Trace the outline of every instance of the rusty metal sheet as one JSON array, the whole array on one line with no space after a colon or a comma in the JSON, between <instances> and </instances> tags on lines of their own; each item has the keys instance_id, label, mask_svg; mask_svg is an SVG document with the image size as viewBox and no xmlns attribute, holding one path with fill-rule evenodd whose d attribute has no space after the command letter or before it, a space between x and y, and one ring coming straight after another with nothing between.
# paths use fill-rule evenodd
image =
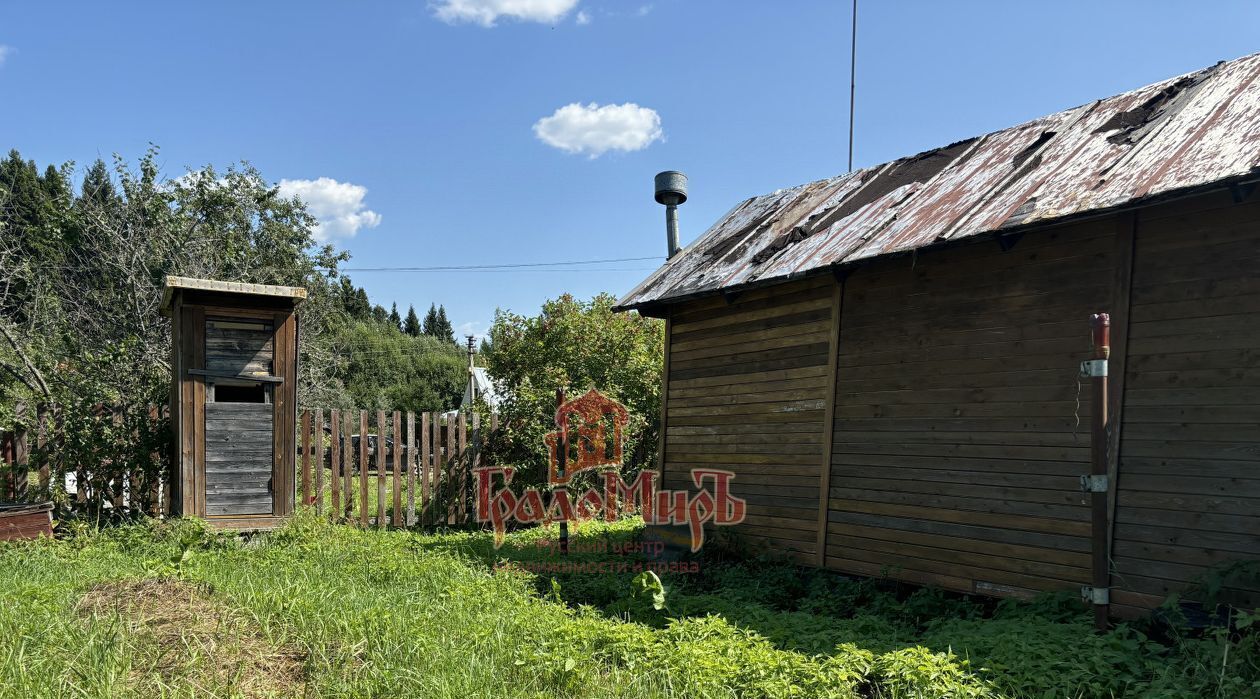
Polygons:
<instances>
[{"instance_id":1,"label":"rusty metal sheet","mask_svg":"<svg viewBox=\"0 0 1260 699\"><path fill-rule=\"evenodd\" d=\"M874 167L748 199L735 207L698 239L617 302L621 310L788 279L831 267L914 250L928 245L1140 203L1146 199L1231 181L1260 179L1260 53L1187 74L973 139Z\"/></svg>"}]
</instances>

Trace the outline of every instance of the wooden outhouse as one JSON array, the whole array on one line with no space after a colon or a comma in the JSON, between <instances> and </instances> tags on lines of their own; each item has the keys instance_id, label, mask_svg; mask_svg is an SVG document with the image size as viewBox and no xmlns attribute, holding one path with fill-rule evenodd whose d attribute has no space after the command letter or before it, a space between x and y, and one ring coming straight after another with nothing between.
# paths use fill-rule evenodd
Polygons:
<instances>
[{"instance_id":1,"label":"wooden outhouse","mask_svg":"<svg viewBox=\"0 0 1260 699\"><path fill-rule=\"evenodd\" d=\"M617 303L667 321L661 455L664 488L690 489L692 467L733 470L732 494L747 500L747 519L734 530L743 541L809 565L999 597L1078 588L1116 615L1136 615L1197 584L1209 570L1260 555L1260 169L1260 55L1253 55L907 158L745 200ZM1109 403L1103 435L1106 477L1091 479L1091 378L1082 378L1082 362L1091 359L1090 315L1110 313ZM1255 580L1227 583L1232 602L1260 603Z\"/></svg>"},{"instance_id":2,"label":"wooden outhouse","mask_svg":"<svg viewBox=\"0 0 1260 699\"><path fill-rule=\"evenodd\" d=\"M161 310L171 318L173 340L171 414L174 437L171 513L204 517L216 526L238 529L268 528L293 511L297 386L297 307L307 294L304 288L241 283L167 276Z\"/></svg>"}]
</instances>

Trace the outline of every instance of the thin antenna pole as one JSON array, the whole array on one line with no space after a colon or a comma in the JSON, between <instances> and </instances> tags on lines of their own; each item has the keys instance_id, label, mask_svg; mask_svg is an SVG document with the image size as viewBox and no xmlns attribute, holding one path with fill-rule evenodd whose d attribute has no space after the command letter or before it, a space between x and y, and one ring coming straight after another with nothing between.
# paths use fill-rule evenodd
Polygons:
<instances>
[{"instance_id":1,"label":"thin antenna pole","mask_svg":"<svg viewBox=\"0 0 1260 699\"><path fill-rule=\"evenodd\" d=\"M849 126L848 161L848 170L850 173L853 169L854 116L856 53L857 19L857 0L853 0L852 11L851 63Z\"/></svg>"}]
</instances>

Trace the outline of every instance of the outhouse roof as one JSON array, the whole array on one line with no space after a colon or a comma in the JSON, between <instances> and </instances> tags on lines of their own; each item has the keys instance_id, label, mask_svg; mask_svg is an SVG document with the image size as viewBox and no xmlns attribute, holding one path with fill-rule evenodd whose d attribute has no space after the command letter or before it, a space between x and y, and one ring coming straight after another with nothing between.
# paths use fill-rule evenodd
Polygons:
<instances>
[{"instance_id":1,"label":"outhouse roof","mask_svg":"<svg viewBox=\"0 0 1260 699\"><path fill-rule=\"evenodd\" d=\"M295 304L307 297L307 290L301 287L259 284L195 278L167 275L165 281L160 309L164 313L170 310L175 290L190 290L248 296L292 299Z\"/></svg>"}]
</instances>

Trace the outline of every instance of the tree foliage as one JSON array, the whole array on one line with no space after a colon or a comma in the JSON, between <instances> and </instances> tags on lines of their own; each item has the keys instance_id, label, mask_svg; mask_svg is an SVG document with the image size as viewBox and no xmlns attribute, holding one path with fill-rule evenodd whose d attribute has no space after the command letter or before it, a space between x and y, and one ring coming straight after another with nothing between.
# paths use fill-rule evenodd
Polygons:
<instances>
[{"instance_id":1,"label":"tree foliage","mask_svg":"<svg viewBox=\"0 0 1260 699\"><path fill-rule=\"evenodd\" d=\"M455 344L453 328L447 317L444 307L432 304L424 320L423 327L423 334Z\"/></svg>"},{"instance_id":2,"label":"tree foliage","mask_svg":"<svg viewBox=\"0 0 1260 699\"><path fill-rule=\"evenodd\" d=\"M422 334L422 330L420 322L415 310L414 306L409 306L407 315L403 324L403 332L408 335L416 338Z\"/></svg>"},{"instance_id":3,"label":"tree foliage","mask_svg":"<svg viewBox=\"0 0 1260 699\"><path fill-rule=\"evenodd\" d=\"M583 302L567 294L545 303L538 316L524 316L501 310L497 312L485 358L487 368L502 398L498 408L502 433L491 447L497 460L517 466L525 483L544 482L548 455L542 437L554 428L557 389L562 387L570 398L594 388L625 405L631 416L625 448L627 473L653 463L658 439L663 343L663 322L633 313L613 313L614 297L605 293Z\"/></svg>"},{"instance_id":4,"label":"tree foliage","mask_svg":"<svg viewBox=\"0 0 1260 699\"><path fill-rule=\"evenodd\" d=\"M170 323L157 312L166 275L305 287L309 295L301 307L299 399L303 405L380 407L435 410L452 407L463 393L463 359L447 344L399 333L399 319L369 302L366 292L337 271L348 255L313 238L315 222L301 201L284 197L248 163L219 172L210 166L169 180L158 171L156 147L132 164L115 156L112 168L98 160L85 170L78 195L72 190L73 164L42 171L14 151L0 163L0 425L13 422L18 402L58 404L68 437L60 442L63 463L100 463L135 467L146 459L162 426L145 436L147 417L107 436L100 422L100 407L123 403L141 407L165 403L170 384ZM123 458L118 450L130 442L133 458Z\"/></svg>"}]
</instances>

